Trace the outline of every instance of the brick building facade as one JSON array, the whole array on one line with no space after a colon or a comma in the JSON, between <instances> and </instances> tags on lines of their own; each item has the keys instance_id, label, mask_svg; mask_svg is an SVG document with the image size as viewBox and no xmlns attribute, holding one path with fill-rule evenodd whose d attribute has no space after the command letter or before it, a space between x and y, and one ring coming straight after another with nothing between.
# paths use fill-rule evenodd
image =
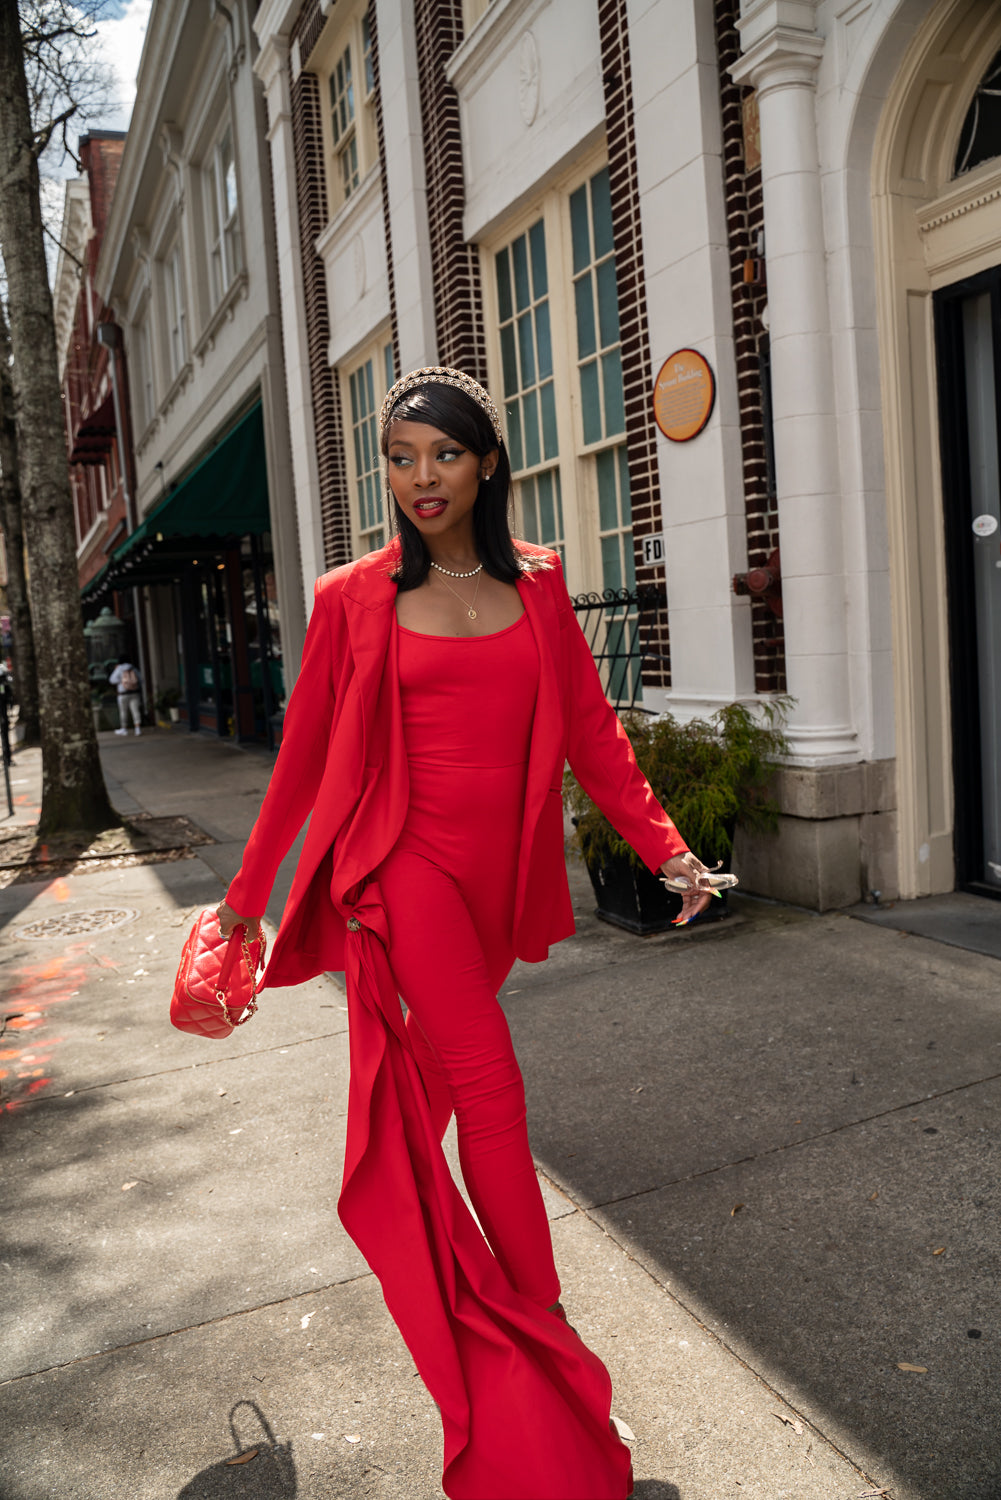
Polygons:
<instances>
[{"instance_id":1,"label":"brick building facade","mask_svg":"<svg viewBox=\"0 0 1001 1500\"><path fill-rule=\"evenodd\" d=\"M940 444L934 402L942 374L952 267L989 279L996 264L992 176L1000 150L987 101L1001 23L988 0L916 0L903 18L893 0L847 6L813 0L263 0L254 18L276 184L276 224L303 579L386 540L391 524L375 439L378 402L394 375L423 363L455 362L486 381L503 409L513 473L515 531L559 549L573 593L653 585L665 602L649 630L643 703L688 719L734 701L787 713L790 757L779 779L780 837L739 851L751 887L821 908L849 904L870 890L907 894L1001 883L1001 807L992 812L992 752L976 750L978 727L1001 746L1001 683L952 681L941 664L976 653L963 554L939 477L950 452L969 492L969 462L955 412ZM654 420L658 373L686 350L709 366L714 398L706 425L684 442ZM990 635L993 605L977 604ZM973 692L978 712L955 715Z\"/></svg>"}]
</instances>

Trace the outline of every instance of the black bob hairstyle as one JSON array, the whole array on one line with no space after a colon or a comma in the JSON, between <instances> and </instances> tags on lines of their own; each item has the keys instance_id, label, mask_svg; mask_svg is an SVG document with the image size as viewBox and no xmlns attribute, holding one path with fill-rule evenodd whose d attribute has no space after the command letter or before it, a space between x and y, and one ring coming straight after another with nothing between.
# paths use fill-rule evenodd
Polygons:
<instances>
[{"instance_id":1,"label":"black bob hairstyle","mask_svg":"<svg viewBox=\"0 0 1001 1500\"><path fill-rule=\"evenodd\" d=\"M509 521L510 464L505 444L499 444L489 417L474 399L457 387L429 380L426 384L405 392L393 405L381 441L381 452L387 457L393 421L401 420L419 422L437 428L480 459L497 449L499 459L490 480L481 480L473 510L474 543L485 572L504 582L515 582L524 572L538 566L533 559L521 558L513 543ZM394 517L401 544L401 560L393 575L401 593L419 586L428 578L431 558L419 529L402 511L393 496Z\"/></svg>"}]
</instances>

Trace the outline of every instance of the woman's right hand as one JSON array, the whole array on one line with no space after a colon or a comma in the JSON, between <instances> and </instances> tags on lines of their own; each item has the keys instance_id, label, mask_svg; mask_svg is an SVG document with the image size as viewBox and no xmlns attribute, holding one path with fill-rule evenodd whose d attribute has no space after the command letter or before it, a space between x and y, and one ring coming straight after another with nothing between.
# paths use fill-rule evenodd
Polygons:
<instances>
[{"instance_id":1,"label":"woman's right hand","mask_svg":"<svg viewBox=\"0 0 1001 1500\"><path fill-rule=\"evenodd\" d=\"M252 941L260 937L260 918L249 918L238 915L224 899L218 906L216 910L221 932L223 937L229 937L238 926L245 926L247 931L248 939Z\"/></svg>"},{"instance_id":2,"label":"woman's right hand","mask_svg":"<svg viewBox=\"0 0 1001 1500\"><path fill-rule=\"evenodd\" d=\"M688 882L688 888L680 892L682 903L681 913L676 920L676 925L687 925L709 905L712 899L712 891L707 882L703 884L703 878L709 874L708 868L690 850L661 864L661 874L666 877L683 879Z\"/></svg>"}]
</instances>

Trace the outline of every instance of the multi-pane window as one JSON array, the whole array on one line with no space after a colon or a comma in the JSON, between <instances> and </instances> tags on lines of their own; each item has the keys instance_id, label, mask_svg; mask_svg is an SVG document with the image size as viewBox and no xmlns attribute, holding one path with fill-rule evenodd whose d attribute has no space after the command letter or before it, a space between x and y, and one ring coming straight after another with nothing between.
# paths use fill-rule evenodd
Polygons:
<instances>
[{"instance_id":1,"label":"multi-pane window","mask_svg":"<svg viewBox=\"0 0 1001 1500\"><path fill-rule=\"evenodd\" d=\"M187 357L186 319L183 280L183 269L180 245L176 243L164 262L164 282L167 342L171 378L176 377L186 363Z\"/></svg>"},{"instance_id":2,"label":"multi-pane window","mask_svg":"<svg viewBox=\"0 0 1001 1500\"><path fill-rule=\"evenodd\" d=\"M377 157L377 136L375 120L375 60L369 14L369 0L342 0L330 9L330 18L308 63L310 70L319 76L325 99L324 122L325 150L328 162L328 190L331 214L336 213L357 191Z\"/></svg>"},{"instance_id":3,"label":"multi-pane window","mask_svg":"<svg viewBox=\"0 0 1001 1500\"><path fill-rule=\"evenodd\" d=\"M562 554L572 590L634 589L635 575L625 424L618 303L609 175L606 166L551 192L526 228L492 253L492 278L496 291L496 336L492 349L493 383L502 391L508 441L516 492L516 522L524 539L553 547Z\"/></svg>"},{"instance_id":4,"label":"multi-pane window","mask_svg":"<svg viewBox=\"0 0 1001 1500\"><path fill-rule=\"evenodd\" d=\"M368 11L366 10L361 22L362 50L366 100L372 95L375 85L374 66L371 31Z\"/></svg>"},{"instance_id":5,"label":"multi-pane window","mask_svg":"<svg viewBox=\"0 0 1001 1500\"><path fill-rule=\"evenodd\" d=\"M331 128L338 173L343 197L347 198L359 185L358 145L350 44L337 60L329 79Z\"/></svg>"},{"instance_id":6,"label":"multi-pane window","mask_svg":"<svg viewBox=\"0 0 1001 1500\"><path fill-rule=\"evenodd\" d=\"M997 52L982 79L963 123L953 174L957 176L1001 155L1001 52Z\"/></svg>"},{"instance_id":7,"label":"multi-pane window","mask_svg":"<svg viewBox=\"0 0 1001 1500\"><path fill-rule=\"evenodd\" d=\"M350 446L353 488L355 499L355 528L359 552L366 552L385 545L389 534L388 504L382 474L378 427L378 415L385 392L395 380L392 342L387 342L358 365L347 377L351 431Z\"/></svg>"},{"instance_id":8,"label":"multi-pane window","mask_svg":"<svg viewBox=\"0 0 1001 1500\"><path fill-rule=\"evenodd\" d=\"M632 593L636 587L627 450L624 443L597 452L594 457L598 504L598 534L601 556L601 578L603 590L625 590ZM638 628L638 613L634 604L627 602L611 604L604 612L606 642L614 644L615 654L623 651L630 652L627 660L611 660L603 665L606 691L612 699L633 701L638 687L639 662L633 654Z\"/></svg>"},{"instance_id":9,"label":"multi-pane window","mask_svg":"<svg viewBox=\"0 0 1001 1500\"><path fill-rule=\"evenodd\" d=\"M635 586L635 559L632 539L630 495L627 452L625 443L598 452L595 457L598 504L598 535L600 544L603 585L607 588L632 590Z\"/></svg>"},{"instance_id":10,"label":"multi-pane window","mask_svg":"<svg viewBox=\"0 0 1001 1500\"><path fill-rule=\"evenodd\" d=\"M602 590L635 590L635 565L626 443L621 441L625 428L620 335L609 174L606 166L569 195L576 346L582 437L597 496ZM607 638L630 648L639 625L635 606L621 603L606 610ZM612 679L605 685L612 696L629 695L622 678L628 667L622 662L611 664ZM627 670L638 671L635 660Z\"/></svg>"},{"instance_id":11,"label":"multi-pane window","mask_svg":"<svg viewBox=\"0 0 1001 1500\"><path fill-rule=\"evenodd\" d=\"M211 155L207 177L209 247L213 304L219 302L241 268L241 253L238 214L238 188L231 127L227 124Z\"/></svg>"},{"instance_id":12,"label":"multi-pane window","mask_svg":"<svg viewBox=\"0 0 1001 1500\"><path fill-rule=\"evenodd\" d=\"M569 196L577 359L582 437L586 449L624 436L625 425L618 304L608 168L604 168ZM634 568L626 445L620 442L614 448L604 447L594 452L603 584L605 588L633 588Z\"/></svg>"},{"instance_id":13,"label":"multi-pane window","mask_svg":"<svg viewBox=\"0 0 1001 1500\"><path fill-rule=\"evenodd\" d=\"M520 523L525 539L563 551L564 536L555 389L545 225L542 218L495 255L495 265L502 382L509 454L515 480Z\"/></svg>"},{"instance_id":14,"label":"multi-pane window","mask_svg":"<svg viewBox=\"0 0 1001 1500\"><path fill-rule=\"evenodd\" d=\"M606 167L571 194L569 198L578 372L584 444L589 445L625 431L619 321L609 178Z\"/></svg>"},{"instance_id":15,"label":"multi-pane window","mask_svg":"<svg viewBox=\"0 0 1001 1500\"><path fill-rule=\"evenodd\" d=\"M139 416L138 430L141 434L152 421L155 414L155 398L153 378L152 355L148 317L145 310L135 326L135 356L133 374L133 390L136 396Z\"/></svg>"}]
</instances>

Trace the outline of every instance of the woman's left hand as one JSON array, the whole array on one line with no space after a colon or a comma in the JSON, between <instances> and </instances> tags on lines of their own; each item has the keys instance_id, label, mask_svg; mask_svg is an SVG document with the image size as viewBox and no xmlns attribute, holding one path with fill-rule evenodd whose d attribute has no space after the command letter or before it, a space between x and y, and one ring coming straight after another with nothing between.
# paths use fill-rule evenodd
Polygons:
<instances>
[{"instance_id":1,"label":"woman's left hand","mask_svg":"<svg viewBox=\"0 0 1001 1500\"><path fill-rule=\"evenodd\" d=\"M678 925L685 925L705 909L713 898L711 889L707 886L700 887L700 877L708 875L708 869L690 850L665 862L661 867L661 873L671 879L684 879L688 881L688 889L681 894L682 907Z\"/></svg>"}]
</instances>

